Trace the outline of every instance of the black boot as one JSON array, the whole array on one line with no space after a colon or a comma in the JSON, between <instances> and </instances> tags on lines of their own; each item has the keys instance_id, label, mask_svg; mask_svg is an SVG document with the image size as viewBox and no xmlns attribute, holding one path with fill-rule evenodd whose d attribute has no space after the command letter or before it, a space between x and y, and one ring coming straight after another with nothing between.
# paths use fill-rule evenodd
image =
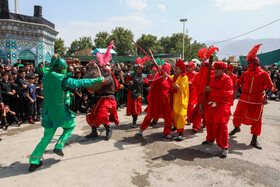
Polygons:
<instances>
[{"instance_id":1,"label":"black boot","mask_svg":"<svg viewBox=\"0 0 280 187\"><path fill-rule=\"evenodd\" d=\"M136 123L138 116L136 115L132 115L133 119L133 123L131 125L132 128L136 128Z\"/></svg>"},{"instance_id":2,"label":"black boot","mask_svg":"<svg viewBox=\"0 0 280 187\"><path fill-rule=\"evenodd\" d=\"M151 122L149 126L155 126L157 123L158 122Z\"/></svg>"},{"instance_id":3,"label":"black boot","mask_svg":"<svg viewBox=\"0 0 280 187\"><path fill-rule=\"evenodd\" d=\"M104 125L104 126L106 130L106 135L105 140L109 140L111 138L112 134L112 130L110 126L108 125Z\"/></svg>"},{"instance_id":4,"label":"black boot","mask_svg":"<svg viewBox=\"0 0 280 187\"><path fill-rule=\"evenodd\" d=\"M251 144L249 144L258 149L262 149L262 148L258 142L257 139L257 135L253 135L251 142Z\"/></svg>"},{"instance_id":5,"label":"black boot","mask_svg":"<svg viewBox=\"0 0 280 187\"><path fill-rule=\"evenodd\" d=\"M94 125L94 127L92 127L92 132L89 134L84 137L86 138L94 138L98 137L97 129Z\"/></svg>"},{"instance_id":6,"label":"black boot","mask_svg":"<svg viewBox=\"0 0 280 187\"><path fill-rule=\"evenodd\" d=\"M64 156L64 154L62 150L58 149L54 149L53 152L62 157Z\"/></svg>"},{"instance_id":7,"label":"black boot","mask_svg":"<svg viewBox=\"0 0 280 187\"><path fill-rule=\"evenodd\" d=\"M34 171L41 166L42 166L43 162L41 160L40 163L38 165L34 164L31 164L29 168L29 172L33 172Z\"/></svg>"},{"instance_id":8,"label":"black boot","mask_svg":"<svg viewBox=\"0 0 280 187\"><path fill-rule=\"evenodd\" d=\"M233 130L228 134L231 136L241 131L240 127L235 127L234 130Z\"/></svg>"}]
</instances>

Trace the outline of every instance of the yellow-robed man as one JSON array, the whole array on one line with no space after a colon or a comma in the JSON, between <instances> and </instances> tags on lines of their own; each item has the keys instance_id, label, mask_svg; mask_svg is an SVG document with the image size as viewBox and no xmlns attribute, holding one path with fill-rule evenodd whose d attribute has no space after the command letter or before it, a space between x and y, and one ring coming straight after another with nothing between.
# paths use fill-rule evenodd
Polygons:
<instances>
[{"instance_id":1,"label":"yellow-robed man","mask_svg":"<svg viewBox=\"0 0 280 187\"><path fill-rule=\"evenodd\" d=\"M184 126L187 124L186 119L188 105L189 93L189 87L188 78L186 74L186 66L183 61L179 59L176 64L174 68L174 75L171 76L171 78L175 84L171 92L170 99L174 120L175 126L179 134L177 139L175 140L181 141L183 140Z\"/></svg>"}]
</instances>

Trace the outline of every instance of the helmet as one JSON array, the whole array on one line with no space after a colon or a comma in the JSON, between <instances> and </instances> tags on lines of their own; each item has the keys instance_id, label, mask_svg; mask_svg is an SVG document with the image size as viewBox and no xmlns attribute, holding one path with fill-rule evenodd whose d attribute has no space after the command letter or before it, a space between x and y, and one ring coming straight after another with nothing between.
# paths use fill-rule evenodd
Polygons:
<instances>
[{"instance_id":1,"label":"helmet","mask_svg":"<svg viewBox=\"0 0 280 187\"><path fill-rule=\"evenodd\" d=\"M55 72L57 73L66 74L67 72L67 64L65 60L59 57L57 59L53 56L51 60L51 62L49 66L49 68L50 70Z\"/></svg>"}]
</instances>

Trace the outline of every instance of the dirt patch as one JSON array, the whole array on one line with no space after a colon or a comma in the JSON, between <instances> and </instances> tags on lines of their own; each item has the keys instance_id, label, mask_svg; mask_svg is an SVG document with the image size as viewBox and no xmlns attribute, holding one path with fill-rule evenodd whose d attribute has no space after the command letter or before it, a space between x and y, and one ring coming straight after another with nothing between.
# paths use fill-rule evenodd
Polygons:
<instances>
[{"instance_id":1,"label":"dirt patch","mask_svg":"<svg viewBox=\"0 0 280 187\"><path fill-rule=\"evenodd\" d=\"M148 172L144 174L139 174L141 173L135 172L135 175L137 176L133 176L132 179L132 183L137 186L139 187L143 187L150 186L150 182L148 180L149 175L151 171L149 169Z\"/></svg>"}]
</instances>

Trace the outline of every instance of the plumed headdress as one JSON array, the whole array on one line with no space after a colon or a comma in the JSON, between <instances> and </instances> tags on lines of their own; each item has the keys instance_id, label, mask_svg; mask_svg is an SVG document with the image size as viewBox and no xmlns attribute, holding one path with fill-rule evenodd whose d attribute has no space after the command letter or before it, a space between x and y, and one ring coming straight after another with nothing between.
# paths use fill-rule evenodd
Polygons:
<instances>
[{"instance_id":1,"label":"plumed headdress","mask_svg":"<svg viewBox=\"0 0 280 187\"><path fill-rule=\"evenodd\" d=\"M259 64L259 59L257 57L257 53L259 49L262 44L257 44L259 45L255 45L249 52L246 58L246 61L250 62L248 61L250 61L254 63Z\"/></svg>"},{"instance_id":2,"label":"plumed headdress","mask_svg":"<svg viewBox=\"0 0 280 187\"><path fill-rule=\"evenodd\" d=\"M106 70L110 71L111 69L109 65L109 62L112 58L110 51L113 46L114 48L116 47L112 44L114 43L113 39L107 49L106 53L104 55L100 53L97 53L97 59L100 64L103 68L105 70Z\"/></svg>"}]
</instances>

